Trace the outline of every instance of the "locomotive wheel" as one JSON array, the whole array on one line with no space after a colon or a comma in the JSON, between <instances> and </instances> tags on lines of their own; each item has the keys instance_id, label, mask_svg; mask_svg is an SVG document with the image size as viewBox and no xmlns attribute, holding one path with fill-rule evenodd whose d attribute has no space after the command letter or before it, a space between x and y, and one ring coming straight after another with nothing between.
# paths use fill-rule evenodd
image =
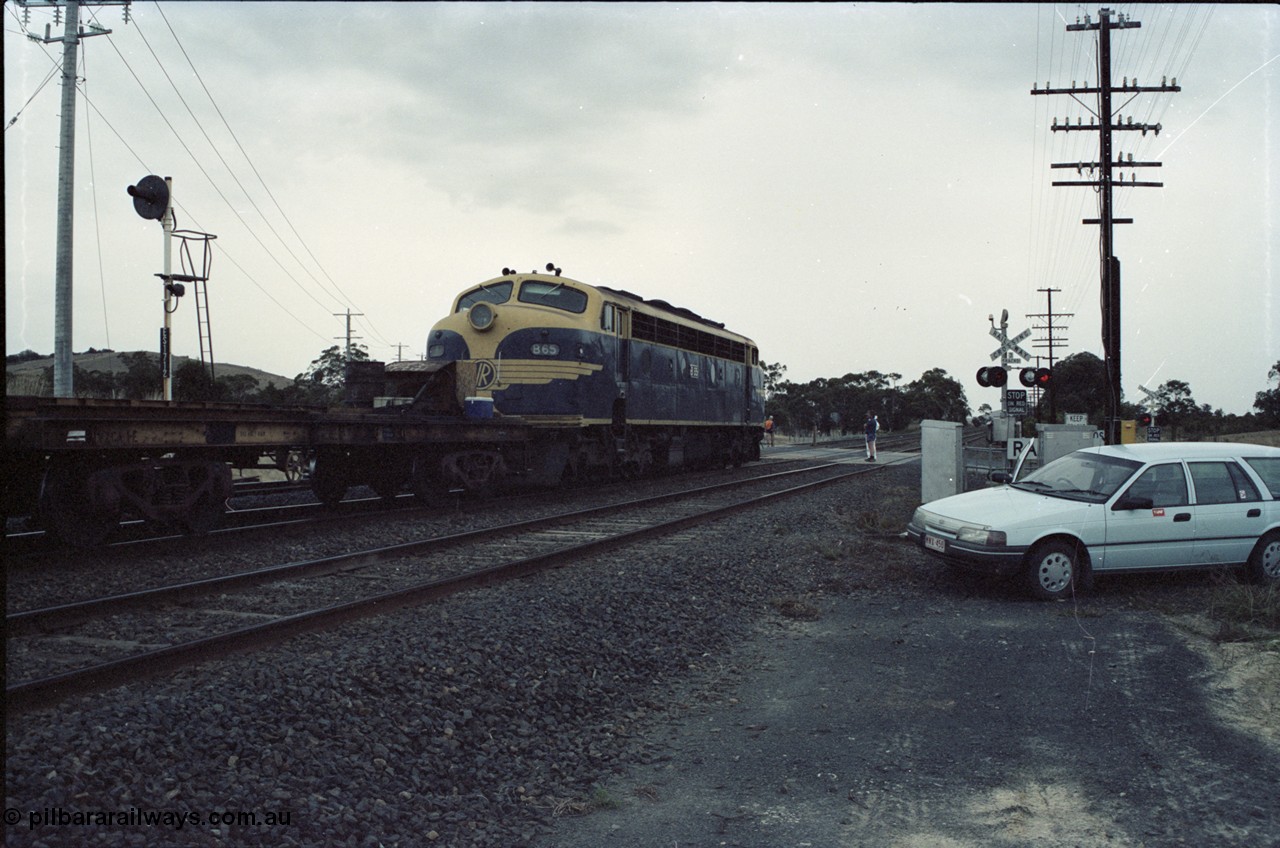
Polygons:
<instances>
[{"instance_id":1,"label":"locomotive wheel","mask_svg":"<svg viewBox=\"0 0 1280 848\"><path fill-rule=\"evenodd\" d=\"M67 467L56 467L47 470L40 498L40 511L43 522L48 530L65 543L75 547L94 547L101 544L119 525L120 513L118 493L113 499L105 489L95 496L91 473Z\"/></svg>"}]
</instances>

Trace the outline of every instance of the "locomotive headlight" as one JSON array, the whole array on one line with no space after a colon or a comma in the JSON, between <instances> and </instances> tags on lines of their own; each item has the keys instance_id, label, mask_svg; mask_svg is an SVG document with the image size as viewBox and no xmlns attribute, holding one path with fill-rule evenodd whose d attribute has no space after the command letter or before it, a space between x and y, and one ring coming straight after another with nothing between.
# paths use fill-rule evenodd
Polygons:
<instances>
[{"instance_id":1,"label":"locomotive headlight","mask_svg":"<svg viewBox=\"0 0 1280 848\"><path fill-rule=\"evenodd\" d=\"M496 319L496 312L489 304L482 302L472 306L468 312L468 320L472 327L478 331L484 331L490 329L493 325Z\"/></svg>"},{"instance_id":2,"label":"locomotive headlight","mask_svg":"<svg viewBox=\"0 0 1280 848\"><path fill-rule=\"evenodd\" d=\"M443 358L445 351L445 345L437 343L429 346L428 349L428 357L434 359Z\"/></svg>"},{"instance_id":3,"label":"locomotive headlight","mask_svg":"<svg viewBox=\"0 0 1280 848\"><path fill-rule=\"evenodd\" d=\"M550 343L534 343L531 348L531 353L536 356L556 356L560 353L558 345Z\"/></svg>"}]
</instances>

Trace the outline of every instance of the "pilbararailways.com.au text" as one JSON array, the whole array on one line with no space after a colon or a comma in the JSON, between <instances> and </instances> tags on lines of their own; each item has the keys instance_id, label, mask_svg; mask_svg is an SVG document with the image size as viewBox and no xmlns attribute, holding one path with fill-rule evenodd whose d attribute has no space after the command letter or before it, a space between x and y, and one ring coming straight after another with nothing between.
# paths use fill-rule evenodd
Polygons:
<instances>
[{"instance_id":1,"label":"pilbararailways.com.au text","mask_svg":"<svg viewBox=\"0 0 1280 848\"><path fill-rule=\"evenodd\" d=\"M110 827L160 827L181 831L183 827L218 826L259 827L290 826L292 817L290 811L254 812L241 812L229 810L215 810L209 812L141 809L134 807L117 810L79 810L60 807L49 807L36 810L21 810L17 808L5 808L5 825L16 826L25 822L30 831L44 826L61 827L89 826Z\"/></svg>"}]
</instances>

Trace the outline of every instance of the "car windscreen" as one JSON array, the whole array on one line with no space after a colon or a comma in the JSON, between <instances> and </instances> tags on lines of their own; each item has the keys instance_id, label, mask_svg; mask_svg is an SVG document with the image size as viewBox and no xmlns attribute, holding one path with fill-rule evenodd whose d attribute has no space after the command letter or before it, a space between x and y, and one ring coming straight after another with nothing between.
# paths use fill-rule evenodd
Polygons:
<instances>
[{"instance_id":1,"label":"car windscreen","mask_svg":"<svg viewBox=\"0 0 1280 848\"><path fill-rule=\"evenodd\" d=\"M518 297L519 302L548 306L574 313L583 313L587 305L587 295L583 292L560 283L547 283L527 280L521 287Z\"/></svg>"},{"instance_id":2,"label":"car windscreen","mask_svg":"<svg viewBox=\"0 0 1280 848\"><path fill-rule=\"evenodd\" d=\"M478 303L485 302L499 304L507 302L511 296L513 283L508 281L501 282L482 286L463 295L459 298L455 312L460 312L470 308Z\"/></svg>"},{"instance_id":3,"label":"car windscreen","mask_svg":"<svg viewBox=\"0 0 1280 848\"><path fill-rule=\"evenodd\" d=\"M1083 451L1077 451L1047 464L1016 483L1012 484L1015 488L1052 496L1098 503L1106 502L1141 466L1141 462Z\"/></svg>"}]
</instances>

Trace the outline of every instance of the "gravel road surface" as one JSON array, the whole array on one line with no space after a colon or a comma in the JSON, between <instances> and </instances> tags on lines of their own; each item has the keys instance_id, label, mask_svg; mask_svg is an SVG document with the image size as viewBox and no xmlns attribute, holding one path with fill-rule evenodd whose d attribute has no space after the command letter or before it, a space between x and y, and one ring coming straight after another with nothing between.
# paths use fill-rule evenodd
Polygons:
<instances>
[{"instance_id":1,"label":"gravel road surface","mask_svg":"<svg viewBox=\"0 0 1280 848\"><path fill-rule=\"evenodd\" d=\"M737 658L740 676L719 698L660 730L667 747L659 761L603 786L613 803L584 817L563 820L546 845L570 848L612 845L645 848L709 846L920 846L1263 846L1280 844L1280 761L1276 748L1218 718L1205 686L1212 674L1182 634L1151 612L1076 613L1071 607L1034 604L993 593L969 597L946 594L899 599L859 596L826 598L816 622L767 623Z\"/></svg>"}]
</instances>

